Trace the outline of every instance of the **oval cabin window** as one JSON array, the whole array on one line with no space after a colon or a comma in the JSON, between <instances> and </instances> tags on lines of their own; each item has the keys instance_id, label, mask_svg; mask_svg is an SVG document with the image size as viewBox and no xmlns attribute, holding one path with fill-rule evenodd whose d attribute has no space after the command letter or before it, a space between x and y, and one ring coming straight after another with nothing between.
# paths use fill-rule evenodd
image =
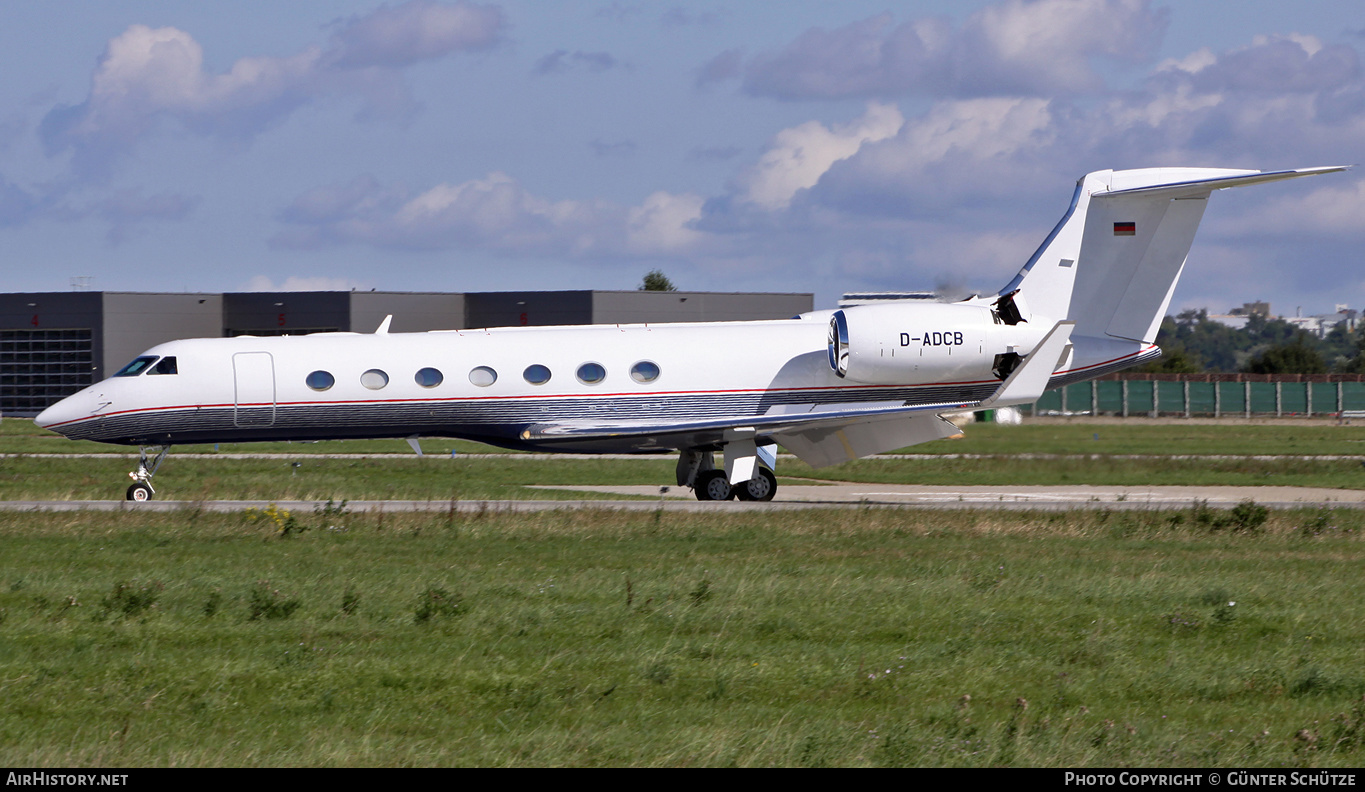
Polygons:
<instances>
[{"instance_id":1,"label":"oval cabin window","mask_svg":"<svg viewBox=\"0 0 1365 792\"><path fill-rule=\"evenodd\" d=\"M584 363L577 371L577 377L581 383L592 385L600 383L604 380L606 373L604 367L596 363Z\"/></svg>"},{"instance_id":2,"label":"oval cabin window","mask_svg":"<svg viewBox=\"0 0 1365 792\"><path fill-rule=\"evenodd\" d=\"M523 375L525 380L529 383L535 385L542 385L551 380L551 372L545 365L535 364L526 368Z\"/></svg>"},{"instance_id":3,"label":"oval cabin window","mask_svg":"<svg viewBox=\"0 0 1365 792\"><path fill-rule=\"evenodd\" d=\"M416 372L415 376L415 380L418 385L425 388L433 388L439 385L443 382L443 375L439 370L429 367L425 367Z\"/></svg>"},{"instance_id":4,"label":"oval cabin window","mask_svg":"<svg viewBox=\"0 0 1365 792\"><path fill-rule=\"evenodd\" d=\"M329 372L318 370L309 374L306 379L306 383L309 388L316 391L325 391L331 388L335 383L335 379Z\"/></svg>"},{"instance_id":5,"label":"oval cabin window","mask_svg":"<svg viewBox=\"0 0 1365 792\"><path fill-rule=\"evenodd\" d=\"M652 382L660 376L660 369L658 365L650 361L640 361L633 365L630 373L633 380L642 383L647 383Z\"/></svg>"},{"instance_id":6,"label":"oval cabin window","mask_svg":"<svg viewBox=\"0 0 1365 792\"><path fill-rule=\"evenodd\" d=\"M470 371L469 378L470 382L476 386L481 387L486 387L490 386L496 382L498 376L495 370L486 366L479 366Z\"/></svg>"},{"instance_id":7,"label":"oval cabin window","mask_svg":"<svg viewBox=\"0 0 1365 792\"><path fill-rule=\"evenodd\" d=\"M365 372L361 375L361 383L366 389L377 390L385 388L389 381L388 375L384 371L377 369L372 369Z\"/></svg>"}]
</instances>

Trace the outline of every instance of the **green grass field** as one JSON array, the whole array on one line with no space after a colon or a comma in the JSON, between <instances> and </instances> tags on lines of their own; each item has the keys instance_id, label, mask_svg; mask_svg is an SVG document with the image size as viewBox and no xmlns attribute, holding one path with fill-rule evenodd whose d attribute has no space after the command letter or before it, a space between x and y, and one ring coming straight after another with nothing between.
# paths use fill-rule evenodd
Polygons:
<instances>
[{"instance_id":1,"label":"green grass field","mask_svg":"<svg viewBox=\"0 0 1365 792\"><path fill-rule=\"evenodd\" d=\"M686 515L573 511L528 515L208 514L0 514L0 761L11 766L288 765L537 765L1360 766L1365 760L1365 606L1358 594L1364 551L1361 511L1277 512L1256 530L1235 530L1202 512L1023 514L899 511Z\"/></svg>"},{"instance_id":2,"label":"green grass field","mask_svg":"<svg viewBox=\"0 0 1365 792\"><path fill-rule=\"evenodd\" d=\"M1311 424L1247 424L1231 421L1220 423L1149 422L1143 419L1129 419L1122 423L1103 423L1055 421L1027 422L1023 425L974 424L966 426L963 439L939 441L907 449L916 454L1016 454L1029 453L1054 454L1244 455L1365 455L1365 425L1338 425L1327 419Z\"/></svg>"},{"instance_id":3,"label":"green grass field","mask_svg":"<svg viewBox=\"0 0 1365 792\"><path fill-rule=\"evenodd\" d=\"M0 513L0 761L13 766L739 765L744 766L1360 766L1365 760L1365 613L1358 591L1365 554L1365 511L1274 511L1265 522L1197 508L1162 512L993 513L886 510L686 514L570 510L532 514L206 513L191 507L177 513ZM969 427L967 439L919 446L913 459L864 461L818 471L784 458L782 479L971 484L1263 484L1362 487L1365 470L1357 461L1300 461L1294 455L1358 453L1362 427L1144 424ZM555 461L467 458L484 447L463 443L460 457L280 460L170 457L155 480L163 498L292 500L576 498L586 495L527 489L528 484L672 484L672 458ZM26 421L0 421L0 484L0 499L121 499L133 453L46 436ZM220 452L402 453L401 440L221 448ZM1130 453L1279 455L1273 460L1118 459ZM115 452L96 459L22 456L94 449ZM1097 458L1023 459L1020 453L1098 454ZM453 445L426 440L430 454Z\"/></svg>"}]
</instances>

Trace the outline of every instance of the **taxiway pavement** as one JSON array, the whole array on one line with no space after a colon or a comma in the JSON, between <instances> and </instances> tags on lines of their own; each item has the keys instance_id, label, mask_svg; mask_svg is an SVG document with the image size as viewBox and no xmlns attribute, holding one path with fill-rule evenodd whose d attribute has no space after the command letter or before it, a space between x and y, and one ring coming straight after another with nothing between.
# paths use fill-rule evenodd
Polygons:
<instances>
[{"instance_id":1,"label":"taxiway pavement","mask_svg":"<svg viewBox=\"0 0 1365 792\"><path fill-rule=\"evenodd\" d=\"M1365 490L1287 487L1087 486L943 486L849 483L814 484L810 485L783 483L774 502L697 502L690 489L681 487L629 486L540 485L534 489L594 495L592 499L532 500L430 500L349 501L346 507L352 511L433 512L452 510L463 513L482 511L528 512L573 509L656 510L693 512L723 510L764 511L828 508L910 508L1062 511L1080 509L1140 510L1184 508L1199 500L1212 508L1229 508L1248 500L1276 509L1330 507L1365 508ZM238 500L129 502L120 500L94 501L0 501L0 511L174 511L193 508L224 513L273 505L292 510L310 511L323 504L312 501L242 501Z\"/></svg>"}]
</instances>

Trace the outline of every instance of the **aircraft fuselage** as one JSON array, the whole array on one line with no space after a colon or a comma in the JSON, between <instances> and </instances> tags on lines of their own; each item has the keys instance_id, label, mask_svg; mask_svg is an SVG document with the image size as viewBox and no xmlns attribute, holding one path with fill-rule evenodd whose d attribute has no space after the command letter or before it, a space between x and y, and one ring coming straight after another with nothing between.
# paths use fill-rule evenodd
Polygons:
<instances>
[{"instance_id":1,"label":"aircraft fuselage","mask_svg":"<svg viewBox=\"0 0 1365 792\"><path fill-rule=\"evenodd\" d=\"M153 359L132 375L112 376L65 399L39 416L39 424L72 438L128 445L163 445L212 442L435 436L466 438L517 448L546 447L592 451L662 451L678 446L649 436L575 442L523 439L524 428L541 423L638 420L667 422L809 410L818 405L894 402L950 405L981 400L1000 385L991 364L1010 339L1024 344L1033 331L999 326L984 305L933 304L900 308L901 318L867 330L855 355L894 374L894 382L868 382L839 376L828 361L829 311L778 321L579 326L369 334L333 333L286 337L244 337L174 341L147 350L142 357ZM175 374L157 373L158 362L173 357Z\"/></svg>"}]
</instances>

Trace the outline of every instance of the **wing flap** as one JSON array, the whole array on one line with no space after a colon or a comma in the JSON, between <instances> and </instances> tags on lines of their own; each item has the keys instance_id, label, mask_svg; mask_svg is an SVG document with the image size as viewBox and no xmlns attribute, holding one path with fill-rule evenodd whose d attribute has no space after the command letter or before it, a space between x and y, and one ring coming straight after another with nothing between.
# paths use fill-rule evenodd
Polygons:
<instances>
[{"instance_id":1,"label":"wing flap","mask_svg":"<svg viewBox=\"0 0 1365 792\"><path fill-rule=\"evenodd\" d=\"M1076 322L1058 322L1014 371L1010 375L993 395L979 403L978 409L1036 402L1046 390L1053 373L1065 366L1066 358L1070 353L1068 346L1071 334L1076 326Z\"/></svg>"},{"instance_id":2,"label":"wing flap","mask_svg":"<svg viewBox=\"0 0 1365 792\"><path fill-rule=\"evenodd\" d=\"M901 415L838 424L834 423L786 432L776 433L771 437L812 467L821 468L904 447L954 436L961 433L957 427L935 414L908 416Z\"/></svg>"},{"instance_id":3,"label":"wing flap","mask_svg":"<svg viewBox=\"0 0 1365 792\"><path fill-rule=\"evenodd\" d=\"M519 435L523 441L544 442L626 438L634 436L695 435L714 434L717 441L722 441L725 430L737 427L752 427L761 437L785 430L794 431L827 423L840 424L886 417L904 417L912 414L971 408L976 402L968 403L934 404L908 406L902 403L870 407L865 404L840 409L838 405L826 405L807 413L783 413L759 416L732 416L693 421L640 421L627 424L600 422L580 422L553 424L537 424L526 427Z\"/></svg>"}]
</instances>

